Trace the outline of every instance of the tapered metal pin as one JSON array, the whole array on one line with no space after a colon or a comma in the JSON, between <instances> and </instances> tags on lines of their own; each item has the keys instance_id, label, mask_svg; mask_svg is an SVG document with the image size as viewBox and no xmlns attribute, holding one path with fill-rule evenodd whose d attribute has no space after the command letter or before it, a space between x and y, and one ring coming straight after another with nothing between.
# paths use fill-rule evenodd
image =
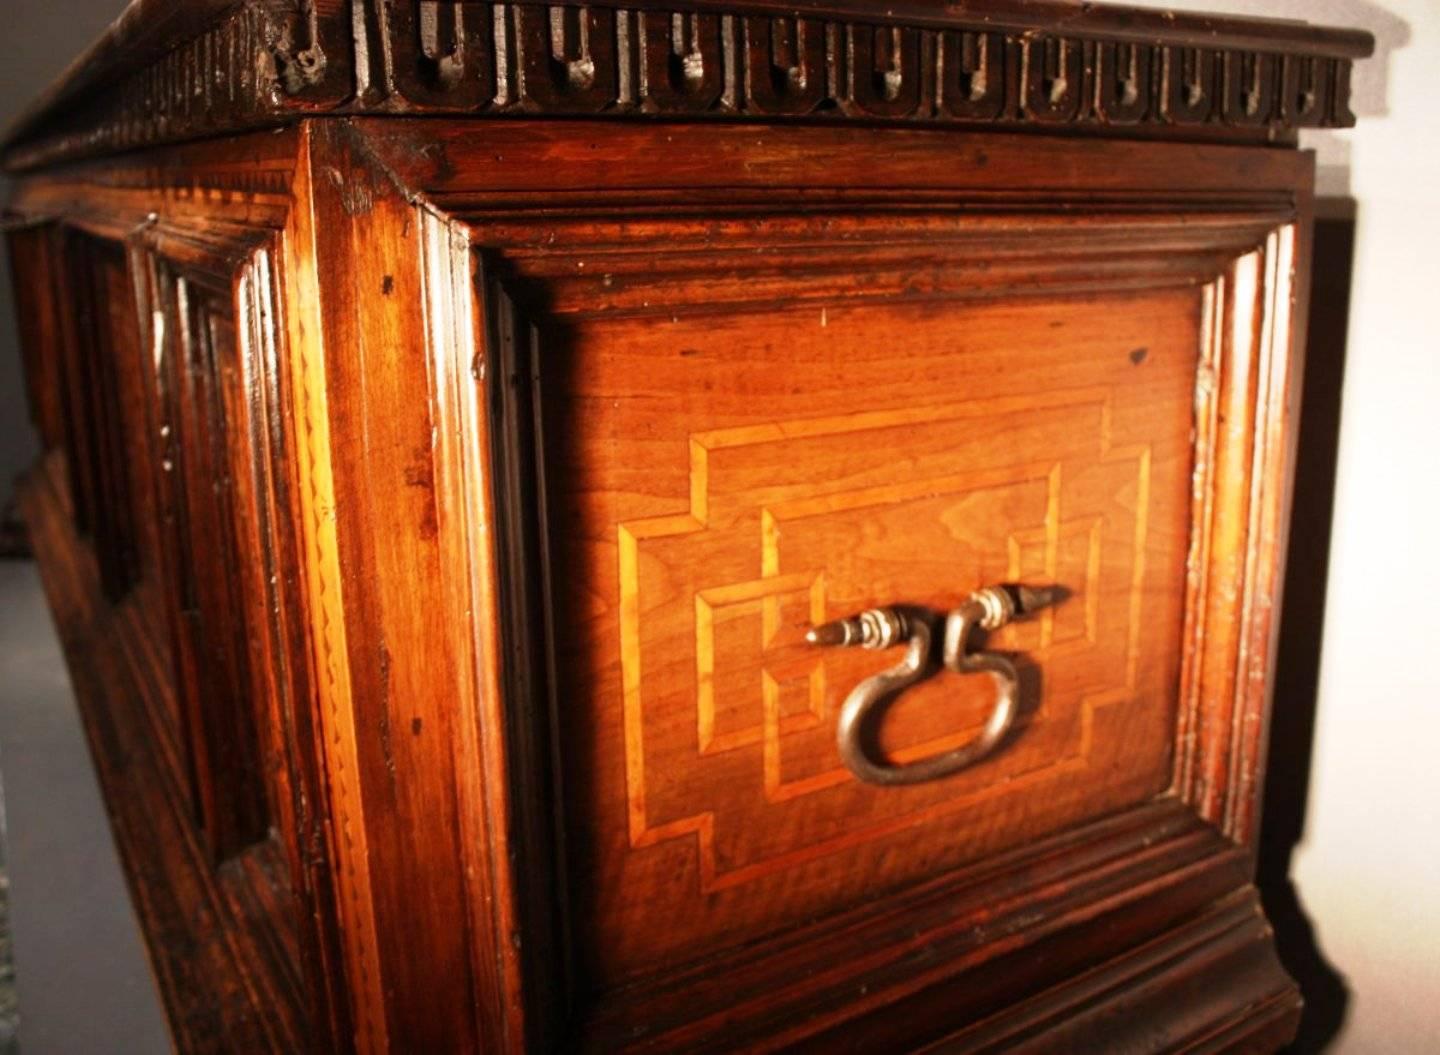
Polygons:
<instances>
[{"instance_id":1,"label":"tapered metal pin","mask_svg":"<svg viewBox=\"0 0 1440 1055\"><path fill-rule=\"evenodd\" d=\"M1031 587L1022 585L1015 588L1017 602L1017 614L1027 615L1040 609L1060 602L1066 599L1068 592L1063 586L1056 585L1041 587Z\"/></svg>"},{"instance_id":2,"label":"tapered metal pin","mask_svg":"<svg viewBox=\"0 0 1440 1055\"><path fill-rule=\"evenodd\" d=\"M807 643L814 646L837 647L848 644L851 636L846 619L827 623L812 628L804 635Z\"/></svg>"}]
</instances>

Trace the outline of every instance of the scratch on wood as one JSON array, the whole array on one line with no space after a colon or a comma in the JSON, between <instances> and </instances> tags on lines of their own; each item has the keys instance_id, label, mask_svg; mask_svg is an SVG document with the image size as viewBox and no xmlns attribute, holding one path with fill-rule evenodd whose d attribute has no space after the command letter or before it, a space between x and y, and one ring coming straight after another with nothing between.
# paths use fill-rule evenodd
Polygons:
<instances>
[{"instance_id":1,"label":"scratch on wood","mask_svg":"<svg viewBox=\"0 0 1440 1055\"><path fill-rule=\"evenodd\" d=\"M391 743L389 713L390 703L390 677L391 657L387 645L382 641L379 646L379 666L381 693L380 700L379 730L382 753L388 775L392 796L398 792L397 768L395 762Z\"/></svg>"}]
</instances>

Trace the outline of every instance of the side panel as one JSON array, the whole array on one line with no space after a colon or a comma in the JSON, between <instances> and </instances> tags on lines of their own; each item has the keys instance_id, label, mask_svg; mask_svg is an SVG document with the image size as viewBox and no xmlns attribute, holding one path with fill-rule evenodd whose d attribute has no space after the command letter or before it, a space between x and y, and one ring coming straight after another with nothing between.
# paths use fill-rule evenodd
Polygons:
<instances>
[{"instance_id":1,"label":"side panel","mask_svg":"<svg viewBox=\"0 0 1440 1055\"><path fill-rule=\"evenodd\" d=\"M134 168L118 162L29 181L17 191L16 210L54 222L17 235L19 277L29 306L40 414L52 448L23 485L23 503L64 640L99 771L178 1047L186 1051L291 1051L349 1047L348 1004L338 950L323 751L313 722L302 565L294 525L293 468L296 446L285 362L286 219L293 210L298 136L292 134L153 155Z\"/></svg>"},{"instance_id":2,"label":"side panel","mask_svg":"<svg viewBox=\"0 0 1440 1055\"><path fill-rule=\"evenodd\" d=\"M63 441L64 417L62 406L63 387L60 376L60 323L57 293L49 277L53 272L56 249L54 227L46 222L11 230L7 239L12 268L17 316L31 418L46 451L59 447Z\"/></svg>"}]
</instances>

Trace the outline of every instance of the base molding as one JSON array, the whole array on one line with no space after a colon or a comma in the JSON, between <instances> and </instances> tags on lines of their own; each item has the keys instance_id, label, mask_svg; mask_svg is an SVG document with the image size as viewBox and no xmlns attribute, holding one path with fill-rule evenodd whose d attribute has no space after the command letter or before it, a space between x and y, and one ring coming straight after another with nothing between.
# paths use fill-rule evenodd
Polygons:
<instances>
[{"instance_id":1,"label":"base molding","mask_svg":"<svg viewBox=\"0 0 1440 1055\"><path fill-rule=\"evenodd\" d=\"M569 1041L576 1050L693 1053L936 1051L996 1055L1007 1052L1150 1054L1186 1051L1274 1051L1293 1038L1301 1006L1298 991L1279 963L1245 853L1175 799L1161 799L904 894L779 939L772 948L723 955L609 995L576 1022Z\"/></svg>"},{"instance_id":2,"label":"base molding","mask_svg":"<svg viewBox=\"0 0 1440 1055\"><path fill-rule=\"evenodd\" d=\"M1294 1038L1302 1006L1299 992L1276 958L1271 931L1253 887L1247 887L1194 919L1086 973L922 1050L949 1055L1035 1055L1058 1052L1104 1052L1113 1055L1165 1052L1273 1052Z\"/></svg>"}]
</instances>

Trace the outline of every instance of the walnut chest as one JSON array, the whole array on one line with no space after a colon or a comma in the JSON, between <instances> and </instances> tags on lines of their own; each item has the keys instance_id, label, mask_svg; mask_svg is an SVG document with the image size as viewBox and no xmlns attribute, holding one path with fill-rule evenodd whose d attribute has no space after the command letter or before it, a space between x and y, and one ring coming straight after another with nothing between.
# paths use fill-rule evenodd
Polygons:
<instances>
[{"instance_id":1,"label":"walnut chest","mask_svg":"<svg viewBox=\"0 0 1440 1055\"><path fill-rule=\"evenodd\" d=\"M140 0L11 133L3 157L19 181L7 220L41 458L22 496L175 1037L181 1051L544 1052L1189 1052L1274 1050L1292 1035L1300 1008L1252 886L1308 278L1313 159L1295 148L1298 128L1347 126L1350 64L1372 46L1364 33L1041 0L868 5L852 0L641 0L630 7L387 0Z\"/></svg>"}]
</instances>

